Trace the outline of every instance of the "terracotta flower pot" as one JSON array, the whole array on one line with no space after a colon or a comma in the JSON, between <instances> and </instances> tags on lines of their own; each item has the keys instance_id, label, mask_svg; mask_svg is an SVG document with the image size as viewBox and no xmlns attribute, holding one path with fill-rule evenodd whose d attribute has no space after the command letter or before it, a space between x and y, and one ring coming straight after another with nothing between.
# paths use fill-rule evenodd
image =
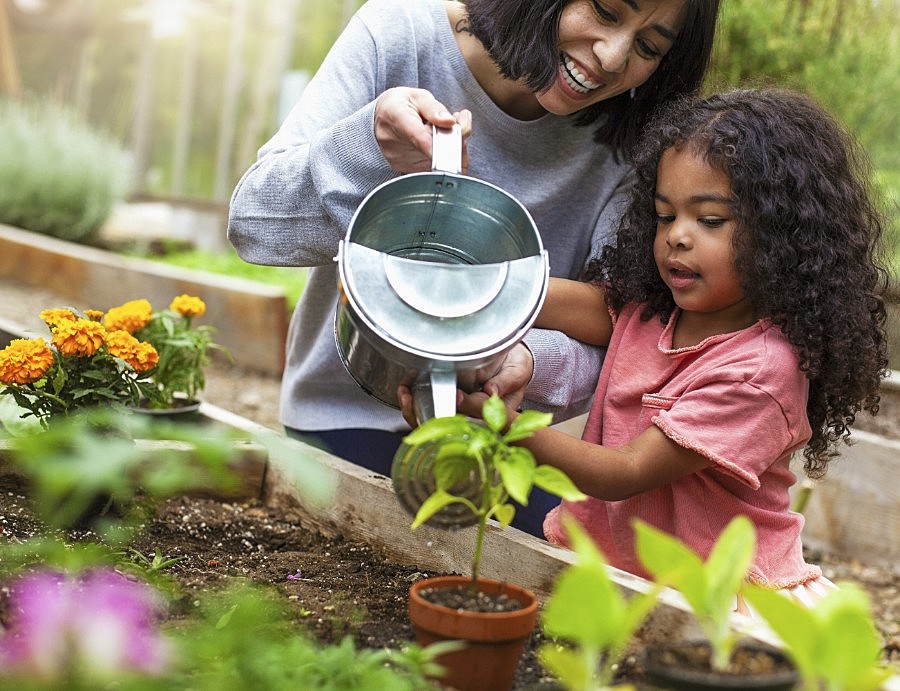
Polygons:
<instances>
[{"instance_id":1,"label":"terracotta flower pot","mask_svg":"<svg viewBox=\"0 0 900 691\"><path fill-rule=\"evenodd\" d=\"M409 614L417 643L426 646L439 641L460 640L467 643L465 649L440 655L437 661L447 670L447 674L439 679L441 683L460 691L504 691L511 688L520 657L526 641L536 625L538 601L533 593L515 585L489 579L478 579L479 590L491 594L505 594L521 603L523 608L512 612L490 613L458 610L431 603L422 597L421 590L432 588L456 587L470 583L469 577L447 576L427 579L414 583L409 592Z\"/></svg>"},{"instance_id":2,"label":"terracotta flower pot","mask_svg":"<svg viewBox=\"0 0 900 691\"><path fill-rule=\"evenodd\" d=\"M765 646L748 643L739 643L732 655L732 669L723 671L711 670L709 664L709 645L704 642L688 642L686 643L650 647L645 651L644 666L648 679L664 688L679 691L701 691L711 689L786 691L796 688L799 682L799 676L795 667L781 651Z\"/></svg>"}]
</instances>

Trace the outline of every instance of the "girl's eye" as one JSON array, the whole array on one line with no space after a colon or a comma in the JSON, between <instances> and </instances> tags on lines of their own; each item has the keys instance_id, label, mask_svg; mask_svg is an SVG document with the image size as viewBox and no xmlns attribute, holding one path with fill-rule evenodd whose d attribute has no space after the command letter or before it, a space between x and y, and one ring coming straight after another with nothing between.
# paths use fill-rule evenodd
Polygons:
<instances>
[{"instance_id":1,"label":"girl's eye","mask_svg":"<svg viewBox=\"0 0 900 691\"><path fill-rule=\"evenodd\" d=\"M656 218L657 224L665 224L673 222L675 217L674 215L665 214L657 213Z\"/></svg>"},{"instance_id":2,"label":"girl's eye","mask_svg":"<svg viewBox=\"0 0 900 691\"><path fill-rule=\"evenodd\" d=\"M698 221L703 225L713 228L720 227L726 223L726 219L722 218L702 218Z\"/></svg>"}]
</instances>

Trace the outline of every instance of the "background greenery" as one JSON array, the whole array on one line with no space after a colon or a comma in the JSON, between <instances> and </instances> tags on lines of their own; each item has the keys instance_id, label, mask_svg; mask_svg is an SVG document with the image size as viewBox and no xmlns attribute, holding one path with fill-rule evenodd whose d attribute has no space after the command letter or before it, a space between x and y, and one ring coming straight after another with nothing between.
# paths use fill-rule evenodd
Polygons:
<instances>
[{"instance_id":1,"label":"background greenery","mask_svg":"<svg viewBox=\"0 0 900 691\"><path fill-rule=\"evenodd\" d=\"M141 174L131 181L130 196L167 197L175 187L178 130L184 115L185 57L190 50L197 50L195 87L190 94L189 146L180 196L225 204L216 166L226 148L229 162L225 187L228 192L278 124L281 73L312 74L360 0L254 0L241 15L241 0L196 0L181 30L154 36L151 0L89 0L96 11L62 27L13 26L13 43L24 93L74 110L87 126L128 150L136 148L136 123L142 89L148 88L141 65L150 45L155 59L146 148L139 158ZM782 85L804 90L816 97L855 133L871 155L892 221L889 243L900 267L900 231L897 210L900 193L900 79L900 1L889 0L722 0L721 24L706 90L738 85ZM46 175L53 157L26 156L7 146L0 148L1 180L18 179L23 168L32 168L55 194L60 178ZM235 83L238 87L233 140L222 142L224 102ZM237 64L231 63L236 29L241 34ZM111 154L107 160L112 167L117 156ZM272 46L284 43L281 53Z\"/></svg>"}]
</instances>

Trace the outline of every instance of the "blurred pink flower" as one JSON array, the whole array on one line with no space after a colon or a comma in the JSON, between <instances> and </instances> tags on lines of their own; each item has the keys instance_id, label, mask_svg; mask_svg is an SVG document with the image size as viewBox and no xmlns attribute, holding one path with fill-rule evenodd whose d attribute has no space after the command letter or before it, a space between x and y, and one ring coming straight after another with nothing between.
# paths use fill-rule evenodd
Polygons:
<instances>
[{"instance_id":1,"label":"blurred pink flower","mask_svg":"<svg viewBox=\"0 0 900 691\"><path fill-rule=\"evenodd\" d=\"M0 638L0 675L33 675L43 679L62 679L75 670L88 676L108 679L121 672L162 673L172 655L169 644L154 627L162 606L161 598L150 586L129 579L113 570L99 569L72 576L56 572L39 572L25 576L9 586L8 627Z\"/></svg>"}]
</instances>

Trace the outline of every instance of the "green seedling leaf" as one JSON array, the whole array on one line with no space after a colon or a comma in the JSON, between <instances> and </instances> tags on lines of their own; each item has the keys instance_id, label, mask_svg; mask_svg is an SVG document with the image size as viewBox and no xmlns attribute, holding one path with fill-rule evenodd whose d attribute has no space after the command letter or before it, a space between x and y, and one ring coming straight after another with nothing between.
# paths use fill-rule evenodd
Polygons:
<instances>
[{"instance_id":1,"label":"green seedling leaf","mask_svg":"<svg viewBox=\"0 0 900 691\"><path fill-rule=\"evenodd\" d=\"M712 666L720 670L728 664L736 639L730 625L730 618L735 606L735 599L744 581L755 550L755 528L746 516L736 516L726 527L716 542L707 561L703 562L692 550L675 538L643 522L635 521L637 553L644 566L659 583L675 588L683 595L692 609L713 650Z\"/></svg>"},{"instance_id":2,"label":"green seedling leaf","mask_svg":"<svg viewBox=\"0 0 900 691\"><path fill-rule=\"evenodd\" d=\"M552 422L552 415L548 413L542 413L535 411L523 411L512 423L508 432L504 435L503 440L506 443L512 443L530 437L536 430L549 426Z\"/></svg>"},{"instance_id":3,"label":"green seedling leaf","mask_svg":"<svg viewBox=\"0 0 900 691\"><path fill-rule=\"evenodd\" d=\"M510 497L523 505L527 505L529 496L533 485L533 477L536 465L533 457L526 449L512 447L505 457L497 460L497 468L504 486Z\"/></svg>"},{"instance_id":4,"label":"green seedling leaf","mask_svg":"<svg viewBox=\"0 0 900 691\"><path fill-rule=\"evenodd\" d=\"M830 592L810 609L791 597L755 586L746 589L745 597L781 639L808 689L835 691L850 689L857 691L877 691L891 675L891 670L880 665L881 643L871 615L871 606L867 595L856 583L840 583L838 589Z\"/></svg>"},{"instance_id":5,"label":"green seedling leaf","mask_svg":"<svg viewBox=\"0 0 900 691\"><path fill-rule=\"evenodd\" d=\"M487 426L493 433L497 434L501 433L507 422L507 414L505 405L500 397L492 396L485 401L483 406L482 415L484 421Z\"/></svg>"},{"instance_id":6,"label":"green seedling leaf","mask_svg":"<svg viewBox=\"0 0 900 691\"><path fill-rule=\"evenodd\" d=\"M504 528L508 527L511 523L515 514L515 508L512 504L508 504L497 505L493 512L493 516L501 525Z\"/></svg>"},{"instance_id":7,"label":"green seedling leaf","mask_svg":"<svg viewBox=\"0 0 900 691\"><path fill-rule=\"evenodd\" d=\"M442 490L437 490L429 497L423 503L417 512L411 527L413 530L426 522L439 511L450 504L457 503L463 503L467 505L475 511L478 509L469 501L463 498L448 493Z\"/></svg>"},{"instance_id":8,"label":"green seedling leaf","mask_svg":"<svg viewBox=\"0 0 900 691\"><path fill-rule=\"evenodd\" d=\"M545 465L540 465L535 468L533 479L534 485L567 501L581 501L587 498L587 495L580 491L564 472L553 466Z\"/></svg>"},{"instance_id":9,"label":"green seedling leaf","mask_svg":"<svg viewBox=\"0 0 900 691\"><path fill-rule=\"evenodd\" d=\"M470 426L466 417L461 415L457 415L449 417L431 418L424 424L416 428L403 439L408 446L417 446L449 436L460 436L468 432Z\"/></svg>"},{"instance_id":10,"label":"green seedling leaf","mask_svg":"<svg viewBox=\"0 0 900 691\"><path fill-rule=\"evenodd\" d=\"M797 668L801 678L809 680L815 678L818 639L816 622L811 611L783 593L764 588L758 585L751 584L743 589L743 595L750 604L766 621L770 627L781 639L787 648L787 652Z\"/></svg>"},{"instance_id":11,"label":"green seedling leaf","mask_svg":"<svg viewBox=\"0 0 900 691\"><path fill-rule=\"evenodd\" d=\"M613 667L620 659L634 633L655 605L659 589L627 599L610 578L605 558L582 528L572 518L564 518L564 525L572 547L578 556L576 563L562 571L555 582L551 596L545 605L542 615L542 624L546 633L562 641L563 647L555 643L542 647L539 654L546 657L553 671L568 689L595 689L608 684L613 674Z\"/></svg>"}]
</instances>

